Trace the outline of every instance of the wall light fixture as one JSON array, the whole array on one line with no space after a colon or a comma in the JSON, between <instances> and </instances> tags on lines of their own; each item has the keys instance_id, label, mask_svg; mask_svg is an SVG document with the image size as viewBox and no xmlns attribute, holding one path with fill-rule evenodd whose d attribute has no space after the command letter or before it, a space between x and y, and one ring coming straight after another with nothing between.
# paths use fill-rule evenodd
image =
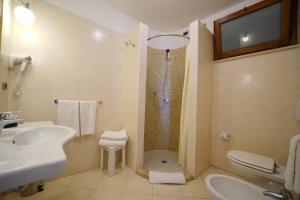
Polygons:
<instances>
[{"instance_id":1,"label":"wall light fixture","mask_svg":"<svg viewBox=\"0 0 300 200\"><path fill-rule=\"evenodd\" d=\"M33 12L29 9L29 3L25 3L19 0L15 0L21 4L22 5L17 6L14 10L14 14L17 20L21 23L25 25L29 25L33 24L35 20L35 16Z\"/></svg>"}]
</instances>

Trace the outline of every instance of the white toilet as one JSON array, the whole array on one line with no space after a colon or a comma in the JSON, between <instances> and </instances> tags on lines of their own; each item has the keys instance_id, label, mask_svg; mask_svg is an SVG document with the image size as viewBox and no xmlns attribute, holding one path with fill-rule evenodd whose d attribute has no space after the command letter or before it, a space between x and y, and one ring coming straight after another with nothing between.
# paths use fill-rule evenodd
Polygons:
<instances>
[{"instance_id":1,"label":"white toilet","mask_svg":"<svg viewBox=\"0 0 300 200\"><path fill-rule=\"evenodd\" d=\"M274 159L260 155L243 151L227 151L227 156L230 162L235 169L243 175L246 176L250 177L257 176L265 178L269 180L270 180L283 183L284 181L284 175L285 167L280 165L277 165L274 160Z\"/></svg>"}]
</instances>

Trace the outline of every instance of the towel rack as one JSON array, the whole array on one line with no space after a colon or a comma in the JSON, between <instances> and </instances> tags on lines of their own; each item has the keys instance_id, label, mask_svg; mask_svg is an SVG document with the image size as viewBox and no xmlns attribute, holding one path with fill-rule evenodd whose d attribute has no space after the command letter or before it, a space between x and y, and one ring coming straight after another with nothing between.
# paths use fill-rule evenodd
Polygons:
<instances>
[{"instance_id":1,"label":"towel rack","mask_svg":"<svg viewBox=\"0 0 300 200\"><path fill-rule=\"evenodd\" d=\"M59 103L59 99L54 99L54 103L57 104ZM102 103L103 105L103 101L101 100L97 101L97 103L101 105Z\"/></svg>"}]
</instances>

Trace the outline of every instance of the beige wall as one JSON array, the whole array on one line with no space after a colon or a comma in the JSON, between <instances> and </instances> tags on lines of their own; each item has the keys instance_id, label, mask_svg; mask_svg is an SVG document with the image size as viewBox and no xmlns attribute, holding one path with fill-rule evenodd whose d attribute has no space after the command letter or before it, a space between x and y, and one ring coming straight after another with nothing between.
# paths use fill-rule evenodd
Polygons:
<instances>
[{"instance_id":1,"label":"beige wall","mask_svg":"<svg viewBox=\"0 0 300 200\"><path fill-rule=\"evenodd\" d=\"M225 169L231 170L226 155L227 150L242 150L272 157L281 164L286 165L288 153L288 148L291 137L300 132L300 123L295 121L296 102L300 100L300 67L299 62L300 46L285 48L227 60L216 62L214 66L213 109L212 154L212 165ZM231 134L231 138L230 142L224 142L219 139L217 134L221 131L227 131Z\"/></svg>"},{"instance_id":2,"label":"beige wall","mask_svg":"<svg viewBox=\"0 0 300 200\"><path fill-rule=\"evenodd\" d=\"M168 66L166 69L166 50L155 49L148 47L147 77L146 106L145 118L144 151L156 149L167 149L173 151L178 152L180 124L183 84L184 80L186 47L175 49L171 49L169 53L170 59L168 62ZM163 103L163 92L165 92L165 98L169 98L168 104ZM167 74L167 79L165 80L166 72Z\"/></svg>"},{"instance_id":3,"label":"beige wall","mask_svg":"<svg viewBox=\"0 0 300 200\"><path fill-rule=\"evenodd\" d=\"M195 166L195 177L201 174L210 166L211 160L210 156L211 142L212 120L212 105L213 73L213 39L212 35L209 31L204 25L200 25L198 35L199 33L198 39L199 38L198 44L199 48L198 57L198 104L197 128L196 147L195 157L196 155Z\"/></svg>"},{"instance_id":4,"label":"beige wall","mask_svg":"<svg viewBox=\"0 0 300 200\"><path fill-rule=\"evenodd\" d=\"M36 121L47 120L56 121L57 107L53 102L54 99L103 100L103 105L98 105L96 128L98 134L105 129L117 130L122 128L121 123L122 119L120 114L121 104L122 67L121 48L123 40L122 36L116 33L82 18L53 6L41 0L31 1L30 7L36 15L36 20L33 26L26 27L22 26L15 21L13 23L13 30L11 48L11 53L29 55L33 57L33 64L28 69L21 84L22 94L19 98L15 98L10 91L9 100L9 110L23 110L21 116L27 121ZM74 173L92 168L97 167L99 162L98 141L98 135L93 135L79 138L72 142L66 149L68 159L68 163L64 175ZM96 31L101 34L99 37L95 36Z\"/></svg>"},{"instance_id":5,"label":"beige wall","mask_svg":"<svg viewBox=\"0 0 300 200\"><path fill-rule=\"evenodd\" d=\"M212 68L213 64L212 51L212 36L205 26L200 24L198 20L190 24L190 42L189 47L190 63L188 81L187 104L185 113L187 113L185 117L187 132L187 157L186 168L189 173L196 177L202 173L210 164L210 158L211 126L212 104L211 106L212 92Z\"/></svg>"},{"instance_id":6,"label":"beige wall","mask_svg":"<svg viewBox=\"0 0 300 200\"><path fill-rule=\"evenodd\" d=\"M2 0L0 1L1 13L1 26L0 24L1 36L0 42L1 46L0 48L1 53L0 58L0 112L3 111L7 111L8 101L8 95L7 91L1 89L1 86L3 82L8 82L8 56L10 45L10 41L11 25L10 21L11 17L11 1L9 0ZM3 5L3 10L2 8Z\"/></svg>"},{"instance_id":7,"label":"beige wall","mask_svg":"<svg viewBox=\"0 0 300 200\"><path fill-rule=\"evenodd\" d=\"M127 147L127 163L130 168L134 170L143 167L144 129L145 105L146 81L147 50L147 44L148 28L145 24L140 23L129 32L126 36L125 41L129 42L136 44L133 46L129 45L124 47L124 64L123 68L122 99L122 105L123 127L128 130L129 139Z\"/></svg>"},{"instance_id":8,"label":"beige wall","mask_svg":"<svg viewBox=\"0 0 300 200\"><path fill-rule=\"evenodd\" d=\"M190 24L190 39L189 46L187 49L189 57L186 58L189 63L189 68L187 81L186 79L187 89L185 100L186 107L183 107L184 116L183 117L183 121L180 123L186 123L182 127L184 132L186 133L186 144L187 142L186 151L186 170L194 176L195 176L196 149L197 127L197 112L194 111L197 110L197 104L198 92L197 88L198 82L198 56L199 50L198 46L199 38L199 21L197 20Z\"/></svg>"}]
</instances>

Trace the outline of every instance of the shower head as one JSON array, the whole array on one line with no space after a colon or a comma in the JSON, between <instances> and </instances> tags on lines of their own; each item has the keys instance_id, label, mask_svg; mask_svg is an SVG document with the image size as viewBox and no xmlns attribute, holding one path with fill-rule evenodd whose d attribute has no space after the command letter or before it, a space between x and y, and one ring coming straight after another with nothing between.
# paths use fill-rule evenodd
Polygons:
<instances>
[{"instance_id":1,"label":"shower head","mask_svg":"<svg viewBox=\"0 0 300 200\"><path fill-rule=\"evenodd\" d=\"M166 57L167 61L170 60L170 53L169 55L170 49L166 49Z\"/></svg>"}]
</instances>

